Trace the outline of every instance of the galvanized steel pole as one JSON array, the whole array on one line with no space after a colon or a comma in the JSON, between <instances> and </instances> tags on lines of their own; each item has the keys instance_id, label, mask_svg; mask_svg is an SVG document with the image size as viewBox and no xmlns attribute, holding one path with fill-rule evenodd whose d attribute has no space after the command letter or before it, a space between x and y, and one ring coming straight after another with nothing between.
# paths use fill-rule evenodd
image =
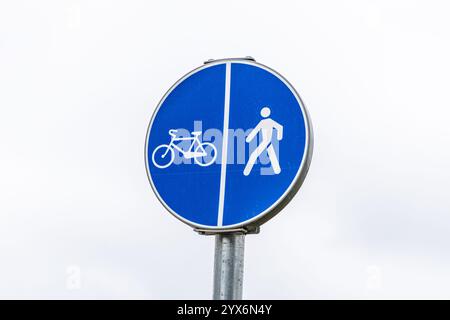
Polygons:
<instances>
[{"instance_id":1,"label":"galvanized steel pole","mask_svg":"<svg viewBox=\"0 0 450 320\"><path fill-rule=\"evenodd\" d=\"M216 235L215 246L214 274L213 300L242 300L243 282L245 234L239 233L231 233L229 234L220 234Z\"/></svg>"}]
</instances>

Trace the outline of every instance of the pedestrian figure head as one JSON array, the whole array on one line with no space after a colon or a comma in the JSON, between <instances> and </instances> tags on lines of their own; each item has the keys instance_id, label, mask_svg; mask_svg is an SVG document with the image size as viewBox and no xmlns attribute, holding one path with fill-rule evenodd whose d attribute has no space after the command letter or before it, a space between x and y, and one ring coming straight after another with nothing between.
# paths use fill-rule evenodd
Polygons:
<instances>
[{"instance_id":1,"label":"pedestrian figure head","mask_svg":"<svg viewBox=\"0 0 450 320\"><path fill-rule=\"evenodd\" d=\"M260 113L263 118L266 118L270 116L271 111L269 107L264 107L262 108Z\"/></svg>"}]
</instances>

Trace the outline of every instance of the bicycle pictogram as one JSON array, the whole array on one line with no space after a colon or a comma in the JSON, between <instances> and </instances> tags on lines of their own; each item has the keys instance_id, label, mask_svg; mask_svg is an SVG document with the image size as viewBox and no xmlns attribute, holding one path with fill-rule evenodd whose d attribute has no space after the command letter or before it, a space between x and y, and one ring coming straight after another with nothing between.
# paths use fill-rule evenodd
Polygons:
<instances>
[{"instance_id":1,"label":"bicycle pictogram","mask_svg":"<svg viewBox=\"0 0 450 320\"><path fill-rule=\"evenodd\" d=\"M200 141L199 136L203 133L200 131L191 132L193 137L177 137L177 130L172 129L168 131L171 138L170 144L162 144L155 148L152 155L152 160L154 165L159 168L162 169L169 167L175 160L175 150L181 153L185 159L189 159L193 158L196 164L205 167L211 165L215 160L217 156L217 152L216 147L212 143ZM185 141L192 141L187 151L178 145Z\"/></svg>"}]
</instances>

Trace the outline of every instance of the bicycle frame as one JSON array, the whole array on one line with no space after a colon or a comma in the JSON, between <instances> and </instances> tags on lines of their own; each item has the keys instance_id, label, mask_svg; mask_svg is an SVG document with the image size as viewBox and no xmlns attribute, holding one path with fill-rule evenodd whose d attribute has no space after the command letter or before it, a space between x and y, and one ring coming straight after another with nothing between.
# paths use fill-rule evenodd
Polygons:
<instances>
[{"instance_id":1,"label":"bicycle frame","mask_svg":"<svg viewBox=\"0 0 450 320\"><path fill-rule=\"evenodd\" d=\"M182 138L172 137L172 138L169 144L169 148L166 151L162 156L164 158L167 154L169 152L170 148L175 149L182 153L186 158L189 158L188 154L189 155L193 153L193 149L196 142L199 147L200 145L201 153L197 156L202 156L206 155L206 152L201 145L201 143L197 135L194 137L180 137ZM191 145L187 151L185 151L177 145L176 146L175 142L181 142L184 141L192 141Z\"/></svg>"}]
</instances>

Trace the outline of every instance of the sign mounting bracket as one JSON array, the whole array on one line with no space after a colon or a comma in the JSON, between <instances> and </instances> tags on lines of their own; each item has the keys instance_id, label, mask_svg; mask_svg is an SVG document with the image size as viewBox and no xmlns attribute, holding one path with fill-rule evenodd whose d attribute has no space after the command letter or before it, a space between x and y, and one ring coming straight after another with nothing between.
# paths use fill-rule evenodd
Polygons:
<instances>
[{"instance_id":1,"label":"sign mounting bracket","mask_svg":"<svg viewBox=\"0 0 450 320\"><path fill-rule=\"evenodd\" d=\"M208 229L194 228L194 231L200 234L200 235L204 235L235 234L245 234L243 235L250 234L259 234L260 230L260 226L245 226L247 227L222 230L214 230Z\"/></svg>"}]
</instances>

